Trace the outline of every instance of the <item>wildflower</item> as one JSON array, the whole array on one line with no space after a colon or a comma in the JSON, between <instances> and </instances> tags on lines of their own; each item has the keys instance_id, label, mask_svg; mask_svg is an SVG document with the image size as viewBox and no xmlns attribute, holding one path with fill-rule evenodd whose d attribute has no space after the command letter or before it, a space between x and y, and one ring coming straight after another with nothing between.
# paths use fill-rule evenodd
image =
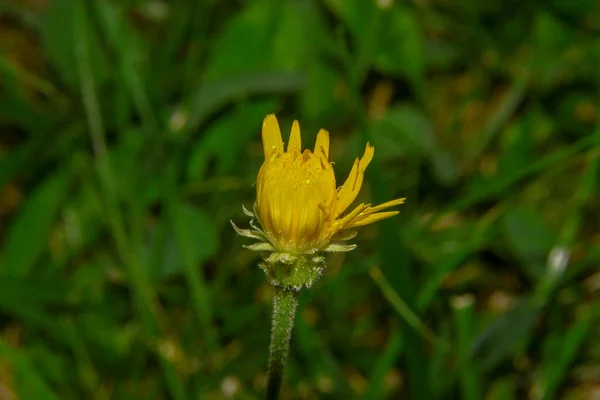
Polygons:
<instances>
[{"instance_id":1,"label":"wildflower","mask_svg":"<svg viewBox=\"0 0 600 400\"><path fill-rule=\"evenodd\" d=\"M293 123L286 151L285 150L276 116L272 114L263 119L262 136L265 159L257 178L257 196L252 213L243 207L245 214L251 217L250 225L252 229L241 229L233 225L237 233L243 236L259 240L259 242L245 247L252 250L271 253L261 266L273 284L288 286L298 289L311 284L321 273L325 261L320 252L333 252L350 251L357 246L340 243L356 236L356 228L396 215L399 211L382 211L405 202L403 197L374 207L369 204L359 204L351 212L345 213L358 194L363 182L365 170L373 158L374 148L367 143L363 156L355 161L349 176L343 185L337 188L332 164L329 160L329 133L322 129L318 132L314 152L306 149L302 152L300 128L297 120ZM256 218L260 227L253 222Z\"/></svg>"}]
</instances>

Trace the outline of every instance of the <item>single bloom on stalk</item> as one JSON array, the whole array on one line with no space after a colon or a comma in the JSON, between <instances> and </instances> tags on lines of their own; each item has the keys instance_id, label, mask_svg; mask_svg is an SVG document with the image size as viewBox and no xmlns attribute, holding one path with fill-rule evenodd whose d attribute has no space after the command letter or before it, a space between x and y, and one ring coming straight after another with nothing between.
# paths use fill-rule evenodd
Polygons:
<instances>
[{"instance_id":1,"label":"single bloom on stalk","mask_svg":"<svg viewBox=\"0 0 600 400\"><path fill-rule=\"evenodd\" d=\"M333 167L329 159L329 133L322 129L318 132L314 152L308 149L302 150L299 123L294 120L286 150L285 149L276 115L270 114L263 120L262 137L265 159L257 178L257 196L252 213L243 207L244 213L252 218L250 222L251 229L241 229L232 224L237 233L243 236L259 240L259 242L245 247L249 249L266 253L261 267L272 284L296 290L310 286L321 274L326 259L319 253L349 251L357 246L340 243L356 236L356 228L396 215L399 211L382 211L405 202L403 197L374 207L369 204L359 204L352 211L345 213L358 194L363 183L364 173L374 154L374 147L367 144L362 158L356 159L348 178L342 186L337 189ZM253 222L256 218L260 227Z\"/></svg>"}]
</instances>

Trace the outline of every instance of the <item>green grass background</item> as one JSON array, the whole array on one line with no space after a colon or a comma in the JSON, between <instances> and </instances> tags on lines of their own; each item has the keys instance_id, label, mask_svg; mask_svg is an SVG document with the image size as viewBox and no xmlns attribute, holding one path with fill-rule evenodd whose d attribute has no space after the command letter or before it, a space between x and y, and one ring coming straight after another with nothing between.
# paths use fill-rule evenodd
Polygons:
<instances>
[{"instance_id":1,"label":"green grass background","mask_svg":"<svg viewBox=\"0 0 600 400\"><path fill-rule=\"evenodd\" d=\"M257 266L257 255L241 247L249 242L235 235L228 220L248 226L240 205L253 206L256 175L263 159L259 128L266 113L277 113L286 139L293 119L301 121L304 145L311 148L319 128L330 130L337 178L340 185L367 140L376 146L375 159L369 168L360 200L375 203L407 196L399 216L361 229L354 252L330 256L324 276L314 288L302 294L282 396L286 399L600 399L600 305L598 176L599 158L600 8L595 0L502 1L396 0L241 0L229 1L7 0L0 2L0 399L34 400L59 399L260 399L264 391L273 292Z\"/></svg>"}]
</instances>

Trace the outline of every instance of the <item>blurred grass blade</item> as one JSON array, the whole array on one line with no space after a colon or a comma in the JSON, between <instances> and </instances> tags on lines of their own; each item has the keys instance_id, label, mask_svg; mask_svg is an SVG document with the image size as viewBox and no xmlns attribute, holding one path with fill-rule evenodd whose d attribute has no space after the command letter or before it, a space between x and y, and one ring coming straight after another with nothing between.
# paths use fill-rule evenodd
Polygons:
<instances>
[{"instance_id":1,"label":"blurred grass blade","mask_svg":"<svg viewBox=\"0 0 600 400\"><path fill-rule=\"evenodd\" d=\"M440 351L432 352L429 368L430 376L435 377L431 382L431 388L432 398L439 399L443 399L444 394L456 386L456 383L459 378L459 372L458 368L448 368L449 357L457 358L455 351L451 349L450 351ZM454 328L452 319L445 319L438 329L438 335L445 343L452 343L454 333L452 330Z\"/></svg>"},{"instance_id":2,"label":"blurred grass blade","mask_svg":"<svg viewBox=\"0 0 600 400\"><path fill-rule=\"evenodd\" d=\"M33 73L24 69L20 66L12 62L6 57L0 53L0 71L13 77L15 81L19 81L46 96L52 99L61 106L65 106L67 104L68 100L58 89L55 85L41 77L36 75Z\"/></svg>"},{"instance_id":3,"label":"blurred grass blade","mask_svg":"<svg viewBox=\"0 0 600 400\"><path fill-rule=\"evenodd\" d=\"M135 293L140 315L146 334L152 337L160 337L165 331L154 291L139 263L137 254L131 250L125 228L123 216L119 208L117 195L104 135L104 127L96 93L93 72L90 65L85 28L89 22L84 4L78 2L73 12L75 20L74 26L75 56L81 88L81 94L88 121L91 139L97 164L96 165L106 200L107 218L118 251L124 263ZM177 400L185 400L185 391L172 364L159 354L159 361L171 396Z\"/></svg>"},{"instance_id":4,"label":"blurred grass blade","mask_svg":"<svg viewBox=\"0 0 600 400\"><path fill-rule=\"evenodd\" d=\"M525 97L528 84L528 77L522 77L514 82L500 103L482 131L471 144L467 151L463 165L463 169L470 169L472 163L484 152L486 148L496 135L501 132L503 126L512 116Z\"/></svg>"},{"instance_id":5,"label":"blurred grass blade","mask_svg":"<svg viewBox=\"0 0 600 400\"><path fill-rule=\"evenodd\" d=\"M133 56L141 54L136 42L134 32L128 25L128 21L124 16L119 6L113 3L100 0L93 2L93 10L96 11L93 15L98 17L99 24L105 36L108 40L113 48L118 60L120 82L126 87L131 99L143 121L143 124L150 133L157 134L159 130L154 111L152 109L151 103L143 83L141 72L141 63L137 63Z\"/></svg>"},{"instance_id":6,"label":"blurred grass blade","mask_svg":"<svg viewBox=\"0 0 600 400\"><path fill-rule=\"evenodd\" d=\"M433 345L444 350L448 348L448 344L443 342L435 336L435 335L418 317L407 305L397 293L384 276L379 268L374 267L369 270L370 276L376 283L386 298L398 313L414 330L418 332Z\"/></svg>"},{"instance_id":7,"label":"blurred grass blade","mask_svg":"<svg viewBox=\"0 0 600 400\"><path fill-rule=\"evenodd\" d=\"M464 210L478 203L491 198L502 193L512 186L533 175L534 174L549 168L558 163L566 160L589 148L600 144L600 138L596 135L587 135L573 144L566 146L554 151L550 154L531 163L526 167L510 174L501 176L475 191L459 197L459 199L451 203L443 209L438 211L429 221L431 225L439 216L445 214L450 211L456 212Z\"/></svg>"},{"instance_id":8,"label":"blurred grass blade","mask_svg":"<svg viewBox=\"0 0 600 400\"><path fill-rule=\"evenodd\" d=\"M55 217L61 206L70 182L70 178L64 171L59 171L39 185L26 201L10 228L5 242L2 248L0 275L23 276L29 273L37 260L47 246L47 242Z\"/></svg>"},{"instance_id":9,"label":"blurred grass blade","mask_svg":"<svg viewBox=\"0 0 600 400\"><path fill-rule=\"evenodd\" d=\"M416 306L416 287L412 273L410 260L399 237L398 231L391 220L384 220L379 223L381 239L379 249L379 255L381 262L381 267L392 283L393 293L401 293L409 311ZM422 342L415 331L414 326L409 325L408 320L401 317L400 321L406 345L406 358L409 377L409 392L411 397L425 400L431 397L431 392L428 369L429 361ZM363 142L375 142L372 137L373 133L369 128L368 116L362 104L360 77L357 70L356 61L350 51L342 29L338 29L337 34L339 50L339 55L344 66L344 74L350 89L349 99L352 110L357 113L359 128L358 132ZM393 197L386 192L381 165L376 161L371 168L368 176L371 184L374 203L382 203ZM362 67L368 69L370 60L364 58ZM378 44L380 38L373 36L369 39ZM379 274L383 276L381 270Z\"/></svg>"},{"instance_id":10,"label":"blurred grass blade","mask_svg":"<svg viewBox=\"0 0 600 400\"><path fill-rule=\"evenodd\" d=\"M331 350L321 342L318 335L305 319L302 312L303 306L302 296L292 336L291 349L291 353L299 353L307 363L308 368L310 368L314 379L320 377L324 377L332 379L334 383L334 389L337 394L346 398L352 398L357 395L352 389L343 371L343 367L336 358Z\"/></svg>"},{"instance_id":11,"label":"blurred grass blade","mask_svg":"<svg viewBox=\"0 0 600 400\"><path fill-rule=\"evenodd\" d=\"M239 204L251 210L257 196L256 178L264 159L260 129L264 115L277 112L284 142L288 142L291 120L300 121L303 147L313 149L319 127L331 132L329 153L338 173L334 192L368 141L376 149L355 202L377 204L406 196L399 215L364 228L359 234L356 252L330 255L320 283L302 295L282 397L336 399L501 400L593 397L598 386L600 293L599 175L600 169L600 17L597 0L530 2L519 8L509 2L353 0L237 1L0 0L0 400L259 399L264 388L271 288L256 265L259 255L241 249L243 242L226 222L244 217Z\"/></svg>"},{"instance_id":12,"label":"blurred grass blade","mask_svg":"<svg viewBox=\"0 0 600 400\"><path fill-rule=\"evenodd\" d=\"M63 83L75 94L80 83L80 76L77 71L77 64L73 50L78 41L85 40L85 46L89 48L90 68L97 81L103 83L109 78L110 68L109 62L105 56L101 43L91 23L76 29L81 29L84 34L81 38L75 38L72 34L76 18L75 11L81 3L77 0L62 0L60 1L52 1L48 3L40 34L41 44L50 64L59 75Z\"/></svg>"},{"instance_id":13,"label":"blurred grass blade","mask_svg":"<svg viewBox=\"0 0 600 400\"><path fill-rule=\"evenodd\" d=\"M564 272L570 263L571 248L575 242L576 236L579 231L583 221L583 210L590 198L595 192L597 184L598 171L600 164L600 149L594 149L589 154L587 168L580 180L574 198L574 203L573 208L569 214L565 219L556 244L548 254L545 273L536 286L535 297L536 301L542 305L547 303L550 297L560 283ZM600 131L595 134L600 135Z\"/></svg>"},{"instance_id":14,"label":"blurred grass blade","mask_svg":"<svg viewBox=\"0 0 600 400\"><path fill-rule=\"evenodd\" d=\"M365 400L385 398L386 392L386 385L385 378L388 373L396 364L399 356L403 350L404 344L401 336L399 332L394 330L389 337L385 348L378 358L373 368L368 380L369 384L366 390L360 397Z\"/></svg>"},{"instance_id":15,"label":"blurred grass blade","mask_svg":"<svg viewBox=\"0 0 600 400\"><path fill-rule=\"evenodd\" d=\"M478 360L480 360L484 371L489 371L506 358L512 353L519 342L529 337L532 333L535 324L539 317L541 309L537 306L531 298L524 297L519 300L514 308L508 311L498 318L484 330L484 332L474 339L471 351L471 356Z\"/></svg>"},{"instance_id":16,"label":"blurred grass blade","mask_svg":"<svg viewBox=\"0 0 600 400\"><path fill-rule=\"evenodd\" d=\"M0 337L0 358L8 361L8 366L12 369L14 382L19 398L26 399L51 400L58 400L61 398L55 394L38 373L34 367L21 350L14 349L7 344Z\"/></svg>"},{"instance_id":17,"label":"blurred grass blade","mask_svg":"<svg viewBox=\"0 0 600 400\"><path fill-rule=\"evenodd\" d=\"M473 295L469 294L453 297L450 301L453 311L454 320L457 332L458 369L460 370L460 375L462 395L461 399L468 400L478 400L483 398L481 375L478 367L476 363L469 359L470 346L472 341L473 331L474 303L475 299Z\"/></svg>"},{"instance_id":18,"label":"blurred grass blade","mask_svg":"<svg viewBox=\"0 0 600 400\"><path fill-rule=\"evenodd\" d=\"M100 381L82 337L76 328L72 320L62 318L56 324L64 336L64 340L69 344L70 349L76 357L77 375L83 386L91 393L97 390Z\"/></svg>"},{"instance_id":19,"label":"blurred grass blade","mask_svg":"<svg viewBox=\"0 0 600 400\"><path fill-rule=\"evenodd\" d=\"M424 312L435 299L437 294L442 286L444 280L451 272L456 270L460 266L470 257L475 249L473 248L468 248L455 253L448 256L441 265L436 265L435 269L418 294L417 299L417 304L416 309L420 312Z\"/></svg>"},{"instance_id":20,"label":"blurred grass blade","mask_svg":"<svg viewBox=\"0 0 600 400\"><path fill-rule=\"evenodd\" d=\"M567 377L570 371L570 367L578 351L589 334L592 327L592 321L595 316L591 306L586 305L582 309L581 315L570 329L567 330L560 342L560 348L553 349L552 354L552 358L547 360L544 366L543 378L541 391L543 400L548 400L556 398L556 393L562 383Z\"/></svg>"},{"instance_id":21,"label":"blurred grass blade","mask_svg":"<svg viewBox=\"0 0 600 400\"><path fill-rule=\"evenodd\" d=\"M174 208L170 212L176 235L177 240L184 264L184 272L191 294L194 308L201 326L205 343L209 349L214 350L217 346L216 332L212 322L212 301L209 288L204 279L200 270L203 261L217 250L216 228L213 221L199 209L189 204L174 201L170 206Z\"/></svg>"}]
</instances>

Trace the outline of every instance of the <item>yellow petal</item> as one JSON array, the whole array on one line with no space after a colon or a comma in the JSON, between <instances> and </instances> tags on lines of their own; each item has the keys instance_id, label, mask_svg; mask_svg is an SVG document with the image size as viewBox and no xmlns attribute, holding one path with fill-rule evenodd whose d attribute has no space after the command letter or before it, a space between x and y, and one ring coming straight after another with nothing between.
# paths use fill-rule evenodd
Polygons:
<instances>
[{"instance_id":1,"label":"yellow petal","mask_svg":"<svg viewBox=\"0 0 600 400\"><path fill-rule=\"evenodd\" d=\"M358 217L353 221L346 226L345 229L353 228L365 225L391 217L397 215L400 211L391 211L385 212L363 215Z\"/></svg>"},{"instance_id":2,"label":"yellow petal","mask_svg":"<svg viewBox=\"0 0 600 400\"><path fill-rule=\"evenodd\" d=\"M374 154L374 147L367 143L366 145L365 152L362 157L361 160L361 166L364 173L364 171L370 163L373 158Z\"/></svg>"},{"instance_id":3,"label":"yellow petal","mask_svg":"<svg viewBox=\"0 0 600 400\"><path fill-rule=\"evenodd\" d=\"M339 220L335 221L334 228L338 231L348 228L346 227L356 219L359 218L361 213L363 213L366 207L365 204L360 204L351 212Z\"/></svg>"},{"instance_id":4,"label":"yellow petal","mask_svg":"<svg viewBox=\"0 0 600 400\"><path fill-rule=\"evenodd\" d=\"M375 207L370 208L365 211L370 214L375 213L387 208L402 204L405 202L406 198L399 198L379 205Z\"/></svg>"},{"instance_id":5,"label":"yellow petal","mask_svg":"<svg viewBox=\"0 0 600 400\"><path fill-rule=\"evenodd\" d=\"M321 154L319 149L322 148L325 156L328 160L329 154L329 134L326 130L322 129L318 132L318 133L315 145L314 153L318 155L320 155Z\"/></svg>"},{"instance_id":6,"label":"yellow petal","mask_svg":"<svg viewBox=\"0 0 600 400\"><path fill-rule=\"evenodd\" d=\"M287 152L296 151L301 152L301 137L300 128L299 124L297 120L294 120L291 130L287 148Z\"/></svg>"},{"instance_id":7,"label":"yellow petal","mask_svg":"<svg viewBox=\"0 0 600 400\"><path fill-rule=\"evenodd\" d=\"M375 207L367 206L361 213L350 220L347 220L345 225L342 229L346 229L361 226L387 218L398 214L398 211L382 212L378 211L401 204L405 203L405 198L400 198L382 204Z\"/></svg>"},{"instance_id":8,"label":"yellow petal","mask_svg":"<svg viewBox=\"0 0 600 400\"><path fill-rule=\"evenodd\" d=\"M262 136L265 159L267 159L274 152L278 155L283 154L283 143L278 122L274 114L270 114L265 117L263 122L262 131Z\"/></svg>"},{"instance_id":9,"label":"yellow petal","mask_svg":"<svg viewBox=\"0 0 600 400\"><path fill-rule=\"evenodd\" d=\"M342 213L355 199L362 185L364 176L364 172L374 156L374 147L367 143L365 151L362 158L360 160L356 159L353 167L346 181L338 192L338 200L336 205L336 209L333 216L336 217Z\"/></svg>"}]
</instances>

